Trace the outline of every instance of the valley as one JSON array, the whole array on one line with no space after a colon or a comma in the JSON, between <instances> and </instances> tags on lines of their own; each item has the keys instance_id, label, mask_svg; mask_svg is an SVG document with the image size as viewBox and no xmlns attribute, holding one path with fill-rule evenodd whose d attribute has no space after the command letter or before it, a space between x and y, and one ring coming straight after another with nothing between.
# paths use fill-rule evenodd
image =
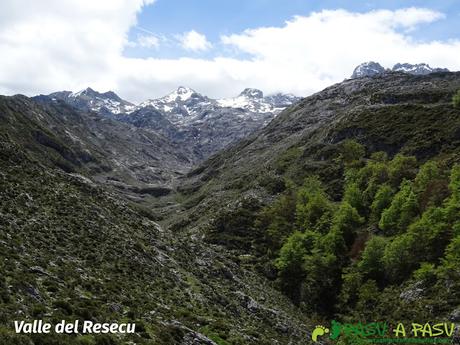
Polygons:
<instances>
[{"instance_id":1,"label":"valley","mask_svg":"<svg viewBox=\"0 0 460 345\"><path fill-rule=\"evenodd\" d=\"M264 96L260 90L246 89L234 98L214 100L181 86L169 95L135 105L110 92L100 93L89 88L76 93L66 91L32 97L0 96L0 110L0 337L7 344L177 344L189 345L310 344L313 327L335 318L346 322L363 316L367 321L387 319L404 321L442 319L459 322L458 198L460 151L460 113L452 99L460 88L460 73L439 70L423 73L405 64L406 71L388 71L371 75L361 74L304 98L279 94ZM20 318L32 319L136 323L136 334L99 336L15 335L8 322Z\"/></svg>"}]
</instances>

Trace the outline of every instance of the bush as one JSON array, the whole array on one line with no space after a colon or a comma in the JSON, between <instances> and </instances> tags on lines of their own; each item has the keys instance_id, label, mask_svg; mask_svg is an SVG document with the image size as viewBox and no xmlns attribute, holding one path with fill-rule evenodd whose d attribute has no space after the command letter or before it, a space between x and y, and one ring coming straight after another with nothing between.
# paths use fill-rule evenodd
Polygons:
<instances>
[{"instance_id":1,"label":"bush","mask_svg":"<svg viewBox=\"0 0 460 345\"><path fill-rule=\"evenodd\" d=\"M365 155L365 147L354 140L348 139L343 142L341 148L341 157L343 161L346 165L351 165L356 163L360 161Z\"/></svg>"}]
</instances>

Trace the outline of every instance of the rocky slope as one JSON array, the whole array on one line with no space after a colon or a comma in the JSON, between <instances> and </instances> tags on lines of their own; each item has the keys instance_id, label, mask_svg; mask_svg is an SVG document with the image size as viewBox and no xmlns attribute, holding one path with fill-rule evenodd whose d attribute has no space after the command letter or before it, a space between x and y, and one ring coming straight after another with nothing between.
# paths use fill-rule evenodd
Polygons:
<instances>
[{"instance_id":1,"label":"rocky slope","mask_svg":"<svg viewBox=\"0 0 460 345\"><path fill-rule=\"evenodd\" d=\"M192 154L187 152L187 148L179 148L161 135L124 123L103 117L95 113L79 111L63 102L51 101L47 96L31 99L22 96L0 97L0 130L5 133L33 159L54 168L59 168L65 172L83 174L101 183L115 187L132 199L139 201L170 193L174 180L188 170L193 163L189 158Z\"/></svg>"}]
</instances>

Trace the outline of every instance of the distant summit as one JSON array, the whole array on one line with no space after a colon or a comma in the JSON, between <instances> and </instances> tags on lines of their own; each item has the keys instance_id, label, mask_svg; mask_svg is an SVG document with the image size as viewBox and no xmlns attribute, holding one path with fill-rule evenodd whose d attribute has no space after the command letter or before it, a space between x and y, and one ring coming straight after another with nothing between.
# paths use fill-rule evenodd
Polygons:
<instances>
[{"instance_id":1,"label":"distant summit","mask_svg":"<svg viewBox=\"0 0 460 345\"><path fill-rule=\"evenodd\" d=\"M445 68L431 68L428 64L424 63L415 64L405 63L398 63L394 65L392 69L385 69L383 66L376 62L370 61L372 62L365 62L359 65L355 68L351 77L352 79L366 77L372 77L386 73L395 72L399 72L406 73L414 75L426 75L431 73L442 72L449 72L449 70Z\"/></svg>"},{"instance_id":2,"label":"distant summit","mask_svg":"<svg viewBox=\"0 0 460 345\"><path fill-rule=\"evenodd\" d=\"M398 63L393 67L392 71L397 72L403 72L415 75L424 75L437 72L449 72L449 70L445 68L433 68L429 66L429 65L425 63L413 64L406 63L402 64Z\"/></svg>"},{"instance_id":3,"label":"distant summit","mask_svg":"<svg viewBox=\"0 0 460 345\"><path fill-rule=\"evenodd\" d=\"M249 98L263 98L263 92L260 90L252 88L245 88L240 94L240 96L245 96Z\"/></svg>"},{"instance_id":4,"label":"distant summit","mask_svg":"<svg viewBox=\"0 0 460 345\"><path fill-rule=\"evenodd\" d=\"M376 62L371 61L369 62L365 62L359 65L355 68L351 77L352 79L366 77L372 77L386 72L385 68L378 63Z\"/></svg>"},{"instance_id":5,"label":"distant summit","mask_svg":"<svg viewBox=\"0 0 460 345\"><path fill-rule=\"evenodd\" d=\"M106 115L126 113L134 110L135 106L131 103L122 99L112 91L101 93L89 87L78 92L64 91L55 92L49 95L50 98L54 100L61 100L83 111L95 111Z\"/></svg>"}]
</instances>

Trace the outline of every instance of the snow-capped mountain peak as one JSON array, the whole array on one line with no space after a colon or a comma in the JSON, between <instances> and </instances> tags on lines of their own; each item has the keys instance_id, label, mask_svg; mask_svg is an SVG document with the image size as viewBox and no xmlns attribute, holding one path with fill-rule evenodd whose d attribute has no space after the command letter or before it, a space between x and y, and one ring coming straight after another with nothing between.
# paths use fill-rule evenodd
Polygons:
<instances>
[{"instance_id":1,"label":"snow-capped mountain peak","mask_svg":"<svg viewBox=\"0 0 460 345\"><path fill-rule=\"evenodd\" d=\"M174 123L183 121L184 118L196 115L196 110L208 105L211 101L211 100L192 89L184 86L179 86L178 88L167 95L156 99L150 99L139 104L136 109L138 109L149 106L165 113L170 121Z\"/></svg>"},{"instance_id":2,"label":"snow-capped mountain peak","mask_svg":"<svg viewBox=\"0 0 460 345\"><path fill-rule=\"evenodd\" d=\"M263 98L263 92L260 90L253 88L246 88L241 92L239 96L243 96L243 97L260 99Z\"/></svg>"},{"instance_id":3,"label":"snow-capped mountain peak","mask_svg":"<svg viewBox=\"0 0 460 345\"><path fill-rule=\"evenodd\" d=\"M69 94L69 97L76 98L80 96L86 95L84 96L93 95L95 94L95 91L89 87L88 87L85 89L81 90L77 92L73 92Z\"/></svg>"},{"instance_id":4,"label":"snow-capped mountain peak","mask_svg":"<svg viewBox=\"0 0 460 345\"><path fill-rule=\"evenodd\" d=\"M365 62L359 65L355 68L351 77L352 79L357 78L366 77L370 77L375 76L381 74L385 72L385 68L383 67L378 63L373 61L368 61L370 62Z\"/></svg>"},{"instance_id":5,"label":"snow-capped mountain peak","mask_svg":"<svg viewBox=\"0 0 460 345\"><path fill-rule=\"evenodd\" d=\"M190 98L193 96L191 95L198 94L192 89L187 87L179 86L178 88L169 94L163 97L164 100L170 102L175 101L179 99L181 101L185 101Z\"/></svg>"},{"instance_id":6,"label":"snow-capped mountain peak","mask_svg":"<svg viewBox=\"0 0 460 345\"><path fill-rule=\"evenodd\" d=\"M104 93L101 93L92 89L89 86L88 88L75 92L66 91L56 92L49 95L53 100L63 100L71 105L75 106L80 109L87 111L95 111L109 115L113 114L128 113L135 109L135 105L122 99L112 91L108 91Z\"/></svg>"},{"instance_id":7,"label":"snow-capped mountain peak","mask_svg":"<svg viewBox=\"0 0 460 345\"><path fill-rule=\"evenodd\" d=\"M447 72L450 70L443 68L433 68L429 66L429 65L425 63L413 64L406 63L400 64L402 63L396 63L393 68L392 71L408 73L416 75L423 75L438 72Z\"/></svg>"},{"instance_id":8,"label":"snow-capped mountain peak","mask_svg":"<svg viewBox=\"0 0 460 345\"><path fill-rule=\"evenodd\" d=\"M244 109L245 110L254 113L274 113L275 115L288 106L300 99L293 95L277 94L264 97L263 92L257 89L251 88L246 88L236 97L232 98L218 99L217 102L219 106L224 107Z\"/></svg>"},{"instance_id":9,"label":"snow-capped mountain peak","mask_svg":"<svg viewBox=\"0 0 460 345\"><path fill-rule=\"evenodd\" d=\"M199 122L211 121L213 117L231 113L239 119L248 119L265 122L271 119L287 107L296 102L299 98L293 95L276 94L264 97L263 91L253 88L246 88L237 97L220 99L212 99L202 95L189 87L179 86L176 90L162 97L145 101L136 106L123 100L111 91L101 93L89 88L77 92L63 91L48 95L54 99L61 99L80 109L96 111L108 116L113 116L121 114L134 114L140 111L144 112L149 108L162 114L167 121L179 127L187 126Z\"/></svg>"}]
</instances>

